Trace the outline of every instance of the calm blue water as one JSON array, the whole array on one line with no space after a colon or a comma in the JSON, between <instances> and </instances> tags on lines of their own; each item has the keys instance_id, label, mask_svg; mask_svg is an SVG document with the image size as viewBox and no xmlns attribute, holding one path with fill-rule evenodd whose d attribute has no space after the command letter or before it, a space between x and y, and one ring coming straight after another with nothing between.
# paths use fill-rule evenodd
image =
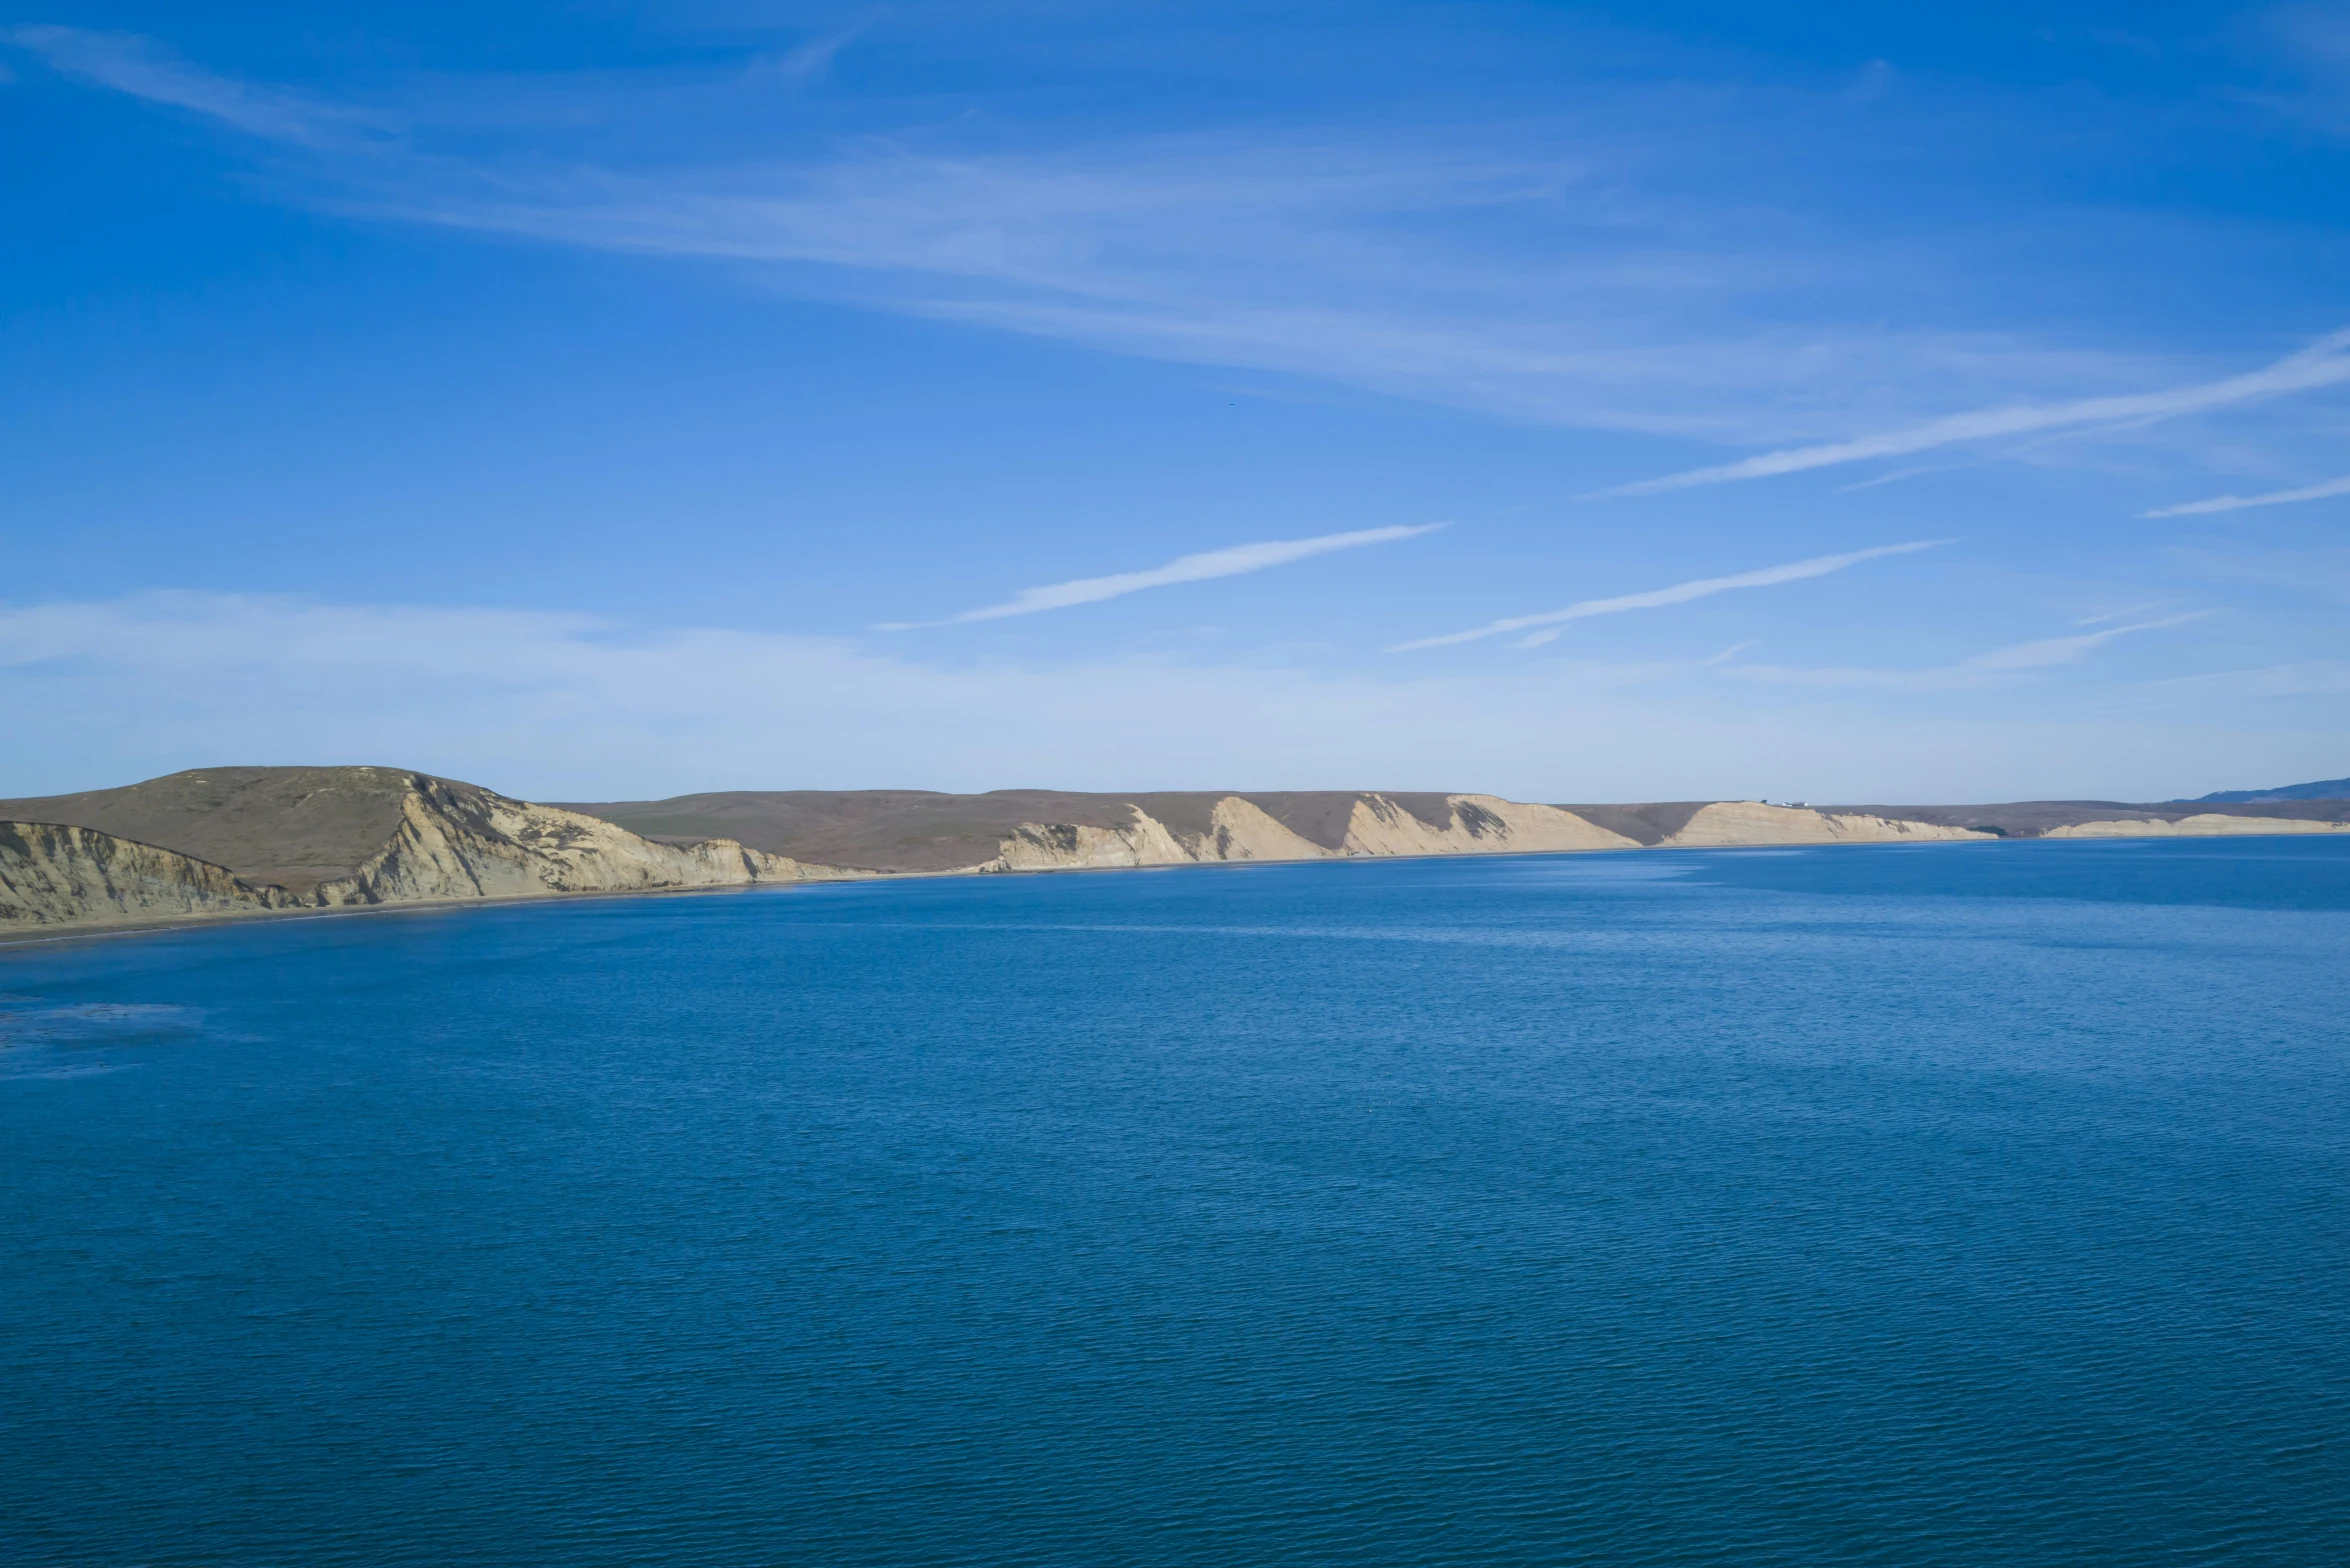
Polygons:
<instances>
[{"instance_id":1,"label":"calm blue water","mask_svg":"<svg viewBox=\"0 0 2350 1568\"><path fill-rule=\"evenodd\" d=\"M54 1564L1118 1564L2341 1565L2350 1549L2350 842L2271 840L1618 855L971 880L307 921L0 954L0 1126L0 1558Z\"/></svg>"}]
</instances>

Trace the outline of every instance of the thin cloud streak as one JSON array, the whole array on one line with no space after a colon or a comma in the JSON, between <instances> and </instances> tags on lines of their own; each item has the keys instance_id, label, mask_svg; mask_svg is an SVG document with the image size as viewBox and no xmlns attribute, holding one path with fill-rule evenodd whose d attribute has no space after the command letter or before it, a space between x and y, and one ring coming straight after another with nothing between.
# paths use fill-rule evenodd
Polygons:
<instances>
[{"instance_id":1,"label":"thin cloud streak","mask_svg":"<svg viewBox=\"0 0 2350 1568\"><path fill-rule=\"evenodd\" d=\"M2179 625L2215 614L2214 609L2184 613L2157 620L2118 626L2094 632L2025 643L1987 653L1966 661L1964 667L1989 671L2037 669L2075 661L2089 651L2122 636Z\"/></svg>"},{"instance_id":2,"label":"thin cloud streak","mask_svg":"<svg viewBox=\"0 0 2350 1568\"><path fill-rule=\"evenodd\" d=\"M1878 670L1850 667L1808 669L1759 665L1732 665L1728 672L1743 678L1785 684L1896 690L1959 690L1991 686L2014 677L2078 661L2091 651L2124 636L2176 626L2220 613L2209 609L2083 634L2031 641L1988 651L1950 665L1922 670Z\"/></svg>"},{"instance_id":3,"label":"thin cloud streak","mask_svg":"<svg viewBox=\"0 0 2350 1568\"><path fill-rule=\"evenodd\" d=\"M752 264L781 291L1143 357L1312 378L1385 396L1570 428L1626 430L1745 446L1808 440L1851 426L1854 408L1989 401L2007 387L2105 385L2130 374L2136 355L2052 351L2004 333L1886 330L1870 321L1759 328L1746 308L1760 291L1819 286L1823 255L1856 254L1850 234L1801 248L1763 231L1729 233L1711 211L1698 241L1673 204L1630 196L1651 160L1588 130L1588 114L1400 133L1386 123L1312 136L1263 133L1132 138L1016 155L965 148L943 128L858 137L821 156L640 169L548 144L427 154L451 102L344 104L212 73L149 38L52 27L3 34L77 80L215 118L249 135L317 154L315 169L276 168L290 199L346 218L438 226L612 252ZM1678 142L1686 101L1626 90L1601 107L1703 166L1709 150ZM750 68L749 78L801 83L855 33L854 27ZM1545 236L1531 255L1477 237L1480 223L1430 220L1499 212ZM593 88L612 97L570 120L616 124L632 107L623 76ZM1757 111L1770 100L1726 94L1723 112Z\"/></svg>"},{"instance_id":4,"label":"thin cloud streak","mask_svg":"<svg viewBox=\"0 0 2350 1568\"><path fill-rule=\"evenodd\" d=\"M2154 600L2079 618L2072 623L2077 626L2095 626L2143 615L2165 608L2172 600Z\"/></svg>"},{"instance_id":5,"label":"thin cloud streak","mask_svg":"<svg viewBox=\"0 0 2350 1568\"><path fill-rule=\"evenodd\" d=\"M873 630L899 631L1000 619L1101 601L1152 588L1250 573L1327 553L1408 539L1448 526L1441 524L1383 527L1296 540L1259 542L1184 556L1151 569L1024 589L1002 603L966 611L935 622L879 623Z\"/></svg>"},{"instance_id":6,"label":"thin cloud streak","mask_svg":"<svg viewBox=\"0 0 2350 1568\"><path fill-rule=\"evenodd\" d=\"M205 115L253 136L303 145L321 145L338 131L369 124L369 118L339 106L323 105L282 90L251 85L192 65L149 37L45 24L0 27L0 42L34 53L60 75L152 102Z\"/></svg>"},{"instance_id":7,"label":"thin cloud streak","mask_svg":"<svg viewBox=\"0 0 2350 1568\"><path fill-rule=\"evenodd\" d=\"M2350 494L2350 475L2308 486L2247 497L2225 495L2191 503L2152 510L2139 514L2144 520L2228 512L2249 508L2321 499Z\"/></svg>"},{"instance_id":8,"label":"thin cloud streak","mask_svg":"<svg viewBox=\"0 0 2350 1568\"><path fill-rule=\"evenodd\" d=\"M779 55L764 58L755 63L752 73L756 79L777 81L794 90L802 89L822 80L829 72L838 54L871 24L870 18L855 25L815 37Z\"/></svg>"},{"instance_id":9,"label":"thin cloud streak","mask_svg":"<svg viewBox=\"0 0 2350 1568\"><path fill-rule=\"evenodd\" d=\"M1742 460L1592 492L1587 498L1632 497L1804 471L1886 456L1904 455L1986 438L2089 426L2135 426L2241 403L2350 382L2350 328L2325 336L2300 351L2259 370L2216 381L2150 393L2086 398L2060 404L2015 406L1974 411L1853 440L1781 450Z\"/></svg>"},{"instance_id":10,"label":"thin cloud streak","mask_svg":"<svg viewBox=\"0 0 2350 1568\"><path fill-rule=\"evenodd\" d=\"M1609 98L1597 122L1650 126L1670 156L1652 167L1579 117L1401 132L1383 125L1308 136L1263 133L1116 138L1011 153L938 126L836 142L829 153L638 169L608 142L498 145L450 108L472 91L332 96L217 74L150 38L67 26L0 27L0 44L42 59L63 76L212 120L310 158L275 158L270 177L286 198L342 217L447 227L607 251L742 263L779 291L1147 358L1310 378L1391 397L1566 428L1628 430L1773 452L1590 494L1644 495L2022 435L1966 457L2000 462L2040 441L2075 440L2350 381L2350 330L2249 374L2146 394L2072 398L2074 391L2155 381L2136 356L2056 352L2004 334L1881 329L1825 318L1760 328L1752 305L1773 291L1869 277L1865 232L1827 229L1796 246L1769 232L1673 222L1673 202L1641 195L1645 178L1710 151L1664 132L1682 121L1636 91ZM713 94L762 80L805 87L880 13L729 74ZM619 123L640 103L624 72L560 91L601 94L577 123ZM2323 488L2156 511L2155 518L2319 498ZM1497 214L1541 245L1514 248L1450 214ZM1860 408L1895 428L1846 441ZM1927 408L1977 410L1901 425Z\"/></svg>"},{"instance_id":11,"label":"thin cloud streak","mask_svg":"<svg viewBox=\"0 0 2350 1568\"><path fill-rule=\"evenodd\" d=\"M2148 684L2148 693L2171 693L2192 698L2236 700L2246 698L2350 695L2350 663L2323 660L2177 677Z\"/></svg>"},{"instance_id":12,"label":"thin cloud streak","mask_svg":"<svg viewBox=\"0 0 2350 1568\"><path fill-rule=\"evenodd\" d=\"M1768 586L1826 575L1871 559L1929 550L1955 541L1947 539L1909 542L1805 560L1741 574L1697 580L1658 590L1578 603L1561 610L1499 620L1474 630L1405 642L1388 648L1391 653L1459 644L1534 627L1549 627L1596 616L1674 605L1732 590ZM1545 632L1521 641L1520 647L1540 646L1556 637L1556 632Z\"/></svg>"}]
</instances>

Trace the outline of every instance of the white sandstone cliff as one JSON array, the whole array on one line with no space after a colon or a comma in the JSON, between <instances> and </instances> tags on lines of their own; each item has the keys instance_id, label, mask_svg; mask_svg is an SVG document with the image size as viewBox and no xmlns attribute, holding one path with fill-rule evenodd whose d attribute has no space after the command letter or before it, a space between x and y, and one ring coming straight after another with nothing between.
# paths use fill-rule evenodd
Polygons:
<instances>
[{"instance_id":1,"label":"white sandstone cliff","mask_svg":"<svg viewBox=\"0 0 2350 1568\"><path fill-rule=\"evenodd\" d=\"M1220 799L1212 809L1210 830L1193 842L1188 852L1190 858L1203 862L1287 861L1324 858L1329 852L1291 830L1251 802L1233 795Z\"/></svg>"},{"instance_id":2,"label":"white sandstone cliff","mask_svg":"<svg viewBox=\"0 0 2350 1568\"><path fill-rule=\"evenodd\" d=\"M1215 802L1206 833L1181 835L1133 805L1129 823L1119 828L1023 823L1006 836L995 859L970 869L982 872L1025 871L1321 859L1549 852L1636 848L1636 842L1556 807L1510 802L1484 795L1448 796L1450 822L1443 828L1430 824L1384 796L1371 794L1356 799L1338 848L1325 848L1299 835L1244 798L1229 795Z\"/></svg>"},{"instance_id":3,"label":"white sandstone cliff","mask_svg":"<svg viewBox=\"0 0 2350 1568\"><path fill-rule=\"evenodd\" d=\"M2192 815L2174 821L2154 820L2099 820L2052 828L2042 835L2049 838L2176 837L2335 833L2350 832L2350 823L2205 813Z\"/></svg>"},{"instance_id":4,"label":"white sandstone cliff","mask_svg":"<svg viewBox=\"0 0 2350 1568\"><path fill-rule=\"evenodd\" d=\"M1366 795L1356 802L1339 853L1348 856L1405 856L1561 852L1637 848L1637 841L1600 827L1575 814L1553 806L1512 802L1488 795L1449 796L1450 825L1438 829L1381 795Z\"/></svg>"},{"instance_id":5,"label":"white sandstone cliff","mask_svg":"<svg viewBox=\"0 0 2350 1568\"><path fill-rule=\"evenodd\" d=\"M482 788L423 775L388 772L383 781L400 790L397 821L388 839L351 870L302 893L253 879L206 860L84 827L20 821L0 822L0 931L452 900L735 887L889 874L808 864L720 838L670 842L642 837L600 817L513 799ZM1343 821L1321 818L1336 844L1315 842L1240 795L1215 799L1202 831L1179 831L1132 803L1118 826L1024 822L1002 837L995 857L960 869L978 873L1391 857L1580 852L1638 848L1641 843L1564 808L1470 794L1443 796L1445 821L1432 823L1388 795L1355 795ZM1985 840L1996 833L1861 812L1828 812L1749 801L1700 805L1655 848L1702 848ZM2090 821L2049 829L2046 837L2074 839L2350 832L2350 824L2206 813L2178 819ZM283 831L276 818L256 819L269 832Z\"/></svg>"},{"instance_id":6,"label":"white sandstone cliff","mask_svg":"<svg viewBox=\"0 0 2350 1568\"><path fill-rule=\"evenodd\" d=\"M1801 807L1777 807L1758 802L1716 802L1703 807L1678 831L1664 839L1660 847L1738 847L1865 842L1984 840L1999 836L1974 829L1862 814L1834 814Z\"/></svg>"},{"instance_id":7,"label":"white sandstone cliff","mask_svg":"<svg viewBox=\"0 0 2350 1568\"><path fill-rule=\"evenodd\" d=\"M412 774L391 839L349 874L322 882L308 895L241 879L226 867L84 827L22 822L0 822L0 930L451 900L550 896L567 893L678 890L839 879L870 874L809 865L720 839L674 844L646 839L599 818L511 799L478 787Z\"/></svg>"},{"instance_id":8,"label":"white sandstone cliff","mask_svg":"<svg viewBox=\"0 0 2350 1568\"><path fill-rule=\"evenodd\" d=\"M292 900L278 888L250 886L222 867L186 855L80 827L55 824L0 821L0 929L251 913L287 906Z\"/></svg>"},{"instance_id":9,"label":"white sandstone cliff","mask_svg":"<svg viewBox=\"0 0 2350 1568\"><path fill-rule=\"evenodd\" d=\"M828 879L847 874L757 852L725 838L675 845L649 840L596 817L516 800L482 789L418 775L402 803L401 821L384 847L349 876L320 884L313 902L327 907L425 900L531 896L556 893L698 888Z\"/></svg>"},{"instance_id":10,"label":"white sandstone cliff","mask_svg":"<svg viewBox=\"0 0 2350 1568\"><path fill-rule=\"evenodd\" d=\"M1135 806L1129 823L1119 828L1023 823L1003 840L996 858L969 869L978 873L1317 859L1582 852L1639 848L1640 843L1560 807L1509 801L1487 795L1448 796L1449 823L1439 828L1382 794L1358 796L1336 849L1312 843L1237 795L1217 801L1207 834L1180 835ZM1718 802L1701 807L1681 828L1654 847L1711 848L1818 844L1990 840L1999 836L1981 830L1858 813L1836 813L1751 802Z\"/></svg>"}]
</instances>

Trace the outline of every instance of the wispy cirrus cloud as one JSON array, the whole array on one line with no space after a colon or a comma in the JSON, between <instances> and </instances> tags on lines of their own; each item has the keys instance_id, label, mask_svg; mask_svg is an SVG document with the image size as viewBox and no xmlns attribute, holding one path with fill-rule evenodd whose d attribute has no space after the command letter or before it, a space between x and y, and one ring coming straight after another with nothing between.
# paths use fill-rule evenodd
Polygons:
<instances>
[{"instance_id":1,"label":"wispy cirrus cloud","mask_svg":"<svg viewBox=\"0 0 2350 1568\"><path fill-rule=\"evenodd\" d=\"M1552 627L1592 617L1679 604L1729 591L1774 585L1827 575L1871 559L1925 551L1954 541L1932 540L1910 542L1809 559L1739 574L1691 581L1657 590L1581 602L1556 611L1502 619L1471 630L1399 643L1386 651L1399 652L1460 644L1537 627ZM1544 631L1519 643L1523 647L1539 646L1557 637L1557 631Z\"/></svg>"},{"instance_id":2,"label":"wispy cirrus cloud","mask_svg":"<svg viewBox=\"0 0 2350 1568\"><path fill-rule=\"evenodd\" d=\"M2194 502L2146 511L2140 514L2142 518L2153 519L2221 513L2251 508L2315 500L2350 494L2350 475L2312 485L2245 497L2225 495Z\"/></svg>"},{"instance_id":3,"label":"wispy cirrus cloud","mask_svg":"<svg viewBox=\"0 0 2350 1568\"><path fill-rule=\"evenodd\" d=\"M337 136L379 125L379 119L349 105L329 103L279 88L240 81L194 65L158 41L142 35L92 30L53 24L24 24L0 28L0 42L32 53L60 75L151 102L201 114L256 137L316 147Z\"/></svg>"},{"instance_id":4,"label":"wispy cirrus cloud","mask_svg":"<svg viewBox=\"0 0 2350 1568\"><path fill-rule=\"evenodd\" d=\"M1866 204L1833 207L1776 171L1842 167L1850 125L1820 118L1817 99L1740 84L1586 82L1573 107L1408 124L1358 111L1309 134L1292 126L1022 139L909 101L894 129L823 131L816 86L851 37L890 25L880 9L855 26L743 64L412 85L373 80L367 98L298 91L211 72L150 38L53 25L0 32L72 79L197 114L306 157L276 158L265 188L352 217L531 238L548 244L737 265L783 291L1167 361L1255 370L1554 427L1635 431L1774 451L1593 493L1638 495L1789 473L2007 436L2080 436L2350 382L2350 332L2258 371L2146 393L2089 396L2096 388L2177 380L2177 360L2153 353L2058 348L2010 324L1974 329L1901 328L1893 294L1961 280L1964 236L1937 261L1872 221ZM746 110L759 83L790 84L806 123L769 122Z\"/></svg>"},{"instance_id":5,"label":"wispy cirrus cloud","mask_svg":"<svg viewBox=\"0 0 2350 1568\"><path fill-rule=\"evenodd\" d=\"M2077 626L2093 626L2140 617L2166 607L2169 601L2153 600L2077 618L2072 623Z\"/></svg>"},{"instance_id":6,"label":"wispy cirrus cloud","mask_svg":"<svg viewBox=\"0 0 2350 1568\"><path fill-rule=\"evenodd\" d=\"M1965 661L1961 668L1988 671L2003 671L2040 669L2073 662L2090 652L2120 637L2177 626L2219 613L2209 609L2178 614L2160 619L2109 627L2099 631L2027 642L1992 651Z\"/></svg>"},{"instance_id":7,"label":"wispy cirrus cloud","mask_svg":"<svg viewBox=\"0 0 2350 1568\"><path fill-rule=\"evenodd\" d=\"M2294 663L2176 677L2148 683L2145 692L2195 700L2236 700L2250 698L2287 698L2317 696L2350 696L2350 663L2334 660L2314 660Z\"/></svg>"},{"instance_id":8,"label":"wispy cirrus cloud","mask_svg":"<svg viewBox=\"0 0 2350 1568\"><path fill-rule=\"evenodd\" d=\"M1854 439L1781 450L1734 462L1617 486L1592 494L1604 497L1636 496L1794 473L1992 438L2080 428L2148 423L2350 382L2350 328L2327 335L2299 351L2258 370L2215 381L2146 393L2084 398L2056 404L2008 406L1963 413Z\"/></svg>"},{"instance_id":9,"label":"wispy cirrus cloud","mask_svg":"<svg viewBox=\"0 0 2350 1568\"><path fill-rule=\"evenodd\" d=\"M1591 84L1574 112L1401 126L1379 116L1307 132L1285 125L1018 144L908 108L915 129L809 138L801 128L746 147L745 83L816 84L847 34L828 35L701 82L669 71L473 85L446 76L407 99L378 81L372 102L330 100L210 73L149 38L44 26L15 39L75 79L214 118L240 132L313 155L306 169L282 161L270 179L293 200L362 219L430 225L596 250L740 265L785 291L1148 358L1269 372L1543 425L1643 432L1752 445L1851 429L1859 410L1923 410L2021 389L2069 389L2146 371L2144 355L2051 348L2008 330L1889 329L1875 310L1840 320L1765 303L1858 295L1890 274L1850 214L1792 213L1703 194L1748 147L1725 126L1770 126L1752 142L1807 134L1812 105L1749 88ZM644 145L727 147L732 155L666 161L614 132L641 117L659 127ZM700 116L727 130L679 134Z\"/></svg>"},{"instance_id":10,"label":"wispy cirrus cloud","mask_svg":"<svg viewBox=\"0 0 2350 1568\"><path fill-rule=\"evenodd\" d=\"M778 54L763 57L753 63L752 73L757 80L778 82L793 90L804 89L821 81L830 71L838 55L871 24L870 19L855 25L820 34Z\"/></svg>"},{"instance_id":11,"label":"wispy cirrus cloud","mask_svg":"<svg viewBox=\"0 0 2350 1568\"><path fill-rule=\"evenodd\" d=\"M1024 589L1005 602L965 611L936 621L879 623L874 630L895 631L995 620L1102 601L1148 589L1251 573L1328 553L1403 540L1432 532L1449 525L1441 524L1383 527L1294 540L1258 542L1182 556L1155 568Z\"/></svg>"},{"instance_id":12,"label":"wispy cirrus cloud","mask_svg":"<svg viewBox=\"0 0 2350 1568\"><path fill-rule=\"evenodd\" d=\"M1729 671L1742 678L1785 684L1895 690L1958 690L1996 685L2023 675L2077 662L2093 651L2123 637L2185 624L2220 613L2207 608L2154 620L2109 627L2099 631L2030 641L1998 648L1946 666L1917 670L1884 670L1853 667L1801 668L1761 665L1735 665Z\"/></svg>"}]
</instances>

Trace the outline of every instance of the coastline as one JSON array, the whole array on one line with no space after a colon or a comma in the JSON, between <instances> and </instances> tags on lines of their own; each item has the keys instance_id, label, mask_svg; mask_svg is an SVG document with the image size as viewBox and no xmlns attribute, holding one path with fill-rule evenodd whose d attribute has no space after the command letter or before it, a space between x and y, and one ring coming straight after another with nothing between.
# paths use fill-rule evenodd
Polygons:
<instances>
[{"instance_id":1,"label":"coastline","mask_svg":"<svg viewBox=\"0 0 2350 1568\"><path fill-rule=\"evenodd\" d=\"M403 900L357 905L239 910L214 914L197 913L118 922L59 924L19 933L0 930L0 951L66 941L167 933L220 926L355 918L406 913L440 913L470 909L607 899L733 894L783 890L830 883L780 882L776 883L576 890L530 894Z\"/></svg>"},{"instance_id":2,"label":"coastline","mask_svg":"<svg viewBox=\"0 0 2350 1568\"><path fill-rule=\"evenodd\" d=\"M19 932L0 929L0 953L55 944L174 933L221 926L353 918L567 902L777 892L844 885L952 878L1229 870L1285 866L1530 858L1651 853L1782 851L1790 849L1864 849L2055 842L2072 844L2289 837L2332 837L2300 826L2267 830L2194 833L2050 834L2032 838L1980 836L1896 840L1723 844L1672 843L1572 849L1497 850L1470 855L1439 853L1342 856L1291 860L1210 860L1141 864L977 866L917 871L856 871L840 877L734 884L556 890L537 893L394 900L371 904L244 910L162 916L128 921L63 924Z\"/></svg>"}]
</instances>

